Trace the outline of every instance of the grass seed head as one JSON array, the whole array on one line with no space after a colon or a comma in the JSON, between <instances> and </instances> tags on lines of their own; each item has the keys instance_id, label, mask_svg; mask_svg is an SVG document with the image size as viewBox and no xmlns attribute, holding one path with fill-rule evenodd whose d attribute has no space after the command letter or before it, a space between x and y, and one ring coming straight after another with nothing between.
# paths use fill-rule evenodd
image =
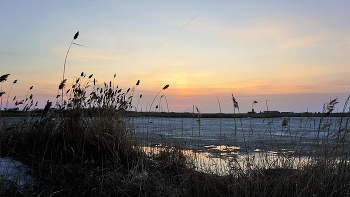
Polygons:
<instances>
[{"instance_id":1,"label":"grass seed head","mask_svg":"<svg viewBox=\"0 0 350 197\"><path fill-rule=\"evenodd\" d=\"M335 105L339 103L338 100L338 98L336 98L332 100L326 105L326 116L330 115L330 113L332 113L334 111L335 107ZM324 107L325 109L325 104Z\"/></svg>"},{"instance_id":2,"label":"grass seed head","mask_svg":"<svg viewBox=\"0 0 350 197\"><path fill-rule=\"evenodd\" d=\"M59 88L60 90L64 88L65 86L66 80L68 79L65 79L60 83Z\"/></svg>"},{"instance_id":3,"label":"grass seed head","mask_svg":"<svg viewBox=\"0 0 350 197\"><path fill-rule=\"evenodd\" d=\"M75 33L77 34L74 35L74 40L78 38L79 34L79 31Z\"/></svg>"},{"instance_id":4,"label":"grass seed head","mask_svg":"<svg viewBox=\"0 0 350 197\"><path fill-rule=\"evenodd\" d=\"M51 102L48 100L41 115L41 118L43 118L47 113L51 107L52 106L52 102Z\"/></svg>"},{"instance_id":5,"label":"grass seed head","mask_svg":"<svg viewBox=\"0 0 350 197\"><path fill-rule=\"evenodd\" d=\"M197 106L195 106L197 113L201 113L200 112Z\"/></svg>"},{"instance_id":6,"label":"grass seed head","mask_svg":"<svg viewBox=\"0 0 350 197\"><path fill-rule=\"evenodd\" d=\"M163 89L164 90L166 90L169 86L169 84L168 84L164 86Z\"/></svg>"},{"instance_id":7,"label":"grass seed head","mask_svg":"<svg viewBox=\"0 0 350 197\"><path fill-rule=\"evenodd\" d=\"M240 109L239 108L239 107L238 103L232 93L232 98L234 106L234 108Z\"/></svg>"},{"instance_id":8,"label":"grass seed head","mask_svg":"<svg viewBox=\"0 0 350 197\"><path fill-rule=\"evenodd\" d=\"M1 76L0 77L0 81L1 83L7 80L7 79L10 74L6 74Z\"/></svg>"}]
</instances>

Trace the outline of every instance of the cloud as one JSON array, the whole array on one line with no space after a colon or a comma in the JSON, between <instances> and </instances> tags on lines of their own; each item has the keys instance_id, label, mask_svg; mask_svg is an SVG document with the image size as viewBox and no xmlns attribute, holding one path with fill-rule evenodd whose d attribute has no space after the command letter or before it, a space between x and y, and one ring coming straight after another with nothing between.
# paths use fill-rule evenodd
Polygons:
<instances>
[{"instance_id":1,"label":"cloud","mask_svg":"<svg viewBox=\"0 0 350 197\"><path fill-rule=\"evenodd\" d=\"M322 34L324 33L316 33L318 34L313 34L309 35L301 36L294 38L289 38L284 40L280 40L277 46L278 48L282 50L286 50L295 48L299 48L312 47L317 46L320 42L321 44L322 40L326 37Z\"/></svg>"},{"instance_id":2,"label":"cloud","mask_svg":"<svg viewBox=\"0 0 350 197\"><path fill-rule=\"evenodd\" d=\"M222 24L211 25L202 23L201 26L209 31L217 32L215 33L221 36L219 38L230 42L236 45L240 43L244 42L244 44L253 43L263 43L273 45L276 49L280 50L284 50L317 46L322 43L323 40L327 38L327 35L331 32L326 32L330 30L323 29L321 30L313 30L312 25L305 22L297 22L293 21L289 22L277 19L260 19L252 22L247 25L241 25L233 26L235 25L225 26ZM212 23L216 23L212 21Z\"/></svg>"}]
</instances>

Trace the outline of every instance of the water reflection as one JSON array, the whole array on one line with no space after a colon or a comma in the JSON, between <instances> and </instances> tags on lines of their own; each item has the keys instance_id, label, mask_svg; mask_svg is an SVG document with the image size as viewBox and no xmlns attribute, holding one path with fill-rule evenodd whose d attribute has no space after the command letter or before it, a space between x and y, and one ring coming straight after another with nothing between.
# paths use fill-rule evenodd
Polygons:
<instances>
[{"instance_id":1,"label":"water reflection","mask_svg":"<svg viewBox=\"0 0 350 197\"><path fill-rule=\"evenodd\" d=\"M293 156L293 151L287 150L281 151L283 152L269 151L265 152L260 150L247 154L240 152L240 147L234 146L229 147L224 145L217 146L213 145L206 146L206 151L182 150L182 152L194 166L196 170L207 173L221 175L244 173L248 170L271 168L280 168L297 169L310 162L312 158L310 157L297 157ZM144 152L149 155L159 154L159 152L166 149L160 143L152 147L142 147ZM171 149L175 147L173 147L166 147Z\"/></svg>"},{"instance_id":2,"label":"water reflection","mask_svg":"<svg viewBox=\"0 0 350 197\"><path fill-rule=\"evenodd\" d=\"M304 165L317 157L317 155L325 155L330 153L340 146L346 152L350 151L348 132L343 132L348 130L348 121L344 121L340 117L312 118L272 118L268 119L256 118L242 118L238 119L226 118L201 118L199 123L196 118L163 118L150 117L146 118L132 118L130 122L135 135L146 147L156 143L160 149L162 144L182 146L186 154L192 158L198 171L220 174L227 174L234 171L245 171L254 168L275 168L286 167L295 169Z\"/></svg>"},{"instance_id":3,"label":"water reflection","mask_svg":"<svg viewBox=\"0 0 350 197\"><path fill-rule=\"evenodd\" d=\"M235 120L231 118L201 118L201 122L196 122L197 118L161 118L155 117L139 118L130 119L130 125L135 133L135 136L141 140L146 146L152 143L160 143L171 142L180 144L186 147L186 149L206 151L206 149L213 149L212 152L216 149L220 149L220 154L236 154L238 146L241 153L247 154L253 152L266 152L271 151L291 155L302 154L307 155L311 153L316 149L320 148L324 145L331 146L339 142L339 132L340 128L347 128L346 121L340 121L341 117L327 117L323 119L318 117L298 118L289 118L287 124L284 118L236 118ZM345 142L348 144L348 137Z\"/></svg>"}]
</instances>

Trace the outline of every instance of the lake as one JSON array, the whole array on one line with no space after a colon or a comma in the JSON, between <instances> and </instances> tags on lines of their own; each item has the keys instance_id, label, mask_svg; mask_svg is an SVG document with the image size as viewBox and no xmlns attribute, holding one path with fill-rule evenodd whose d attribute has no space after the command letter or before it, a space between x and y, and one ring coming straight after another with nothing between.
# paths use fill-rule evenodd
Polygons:
<instances>
[{"instance_id":1,"label":"lake","mask_svg":"<svg viewBox=\"0 0 350 197\"><path fill-rule=\"evenodd\" d=\"M146 152L161 150L166 146L171 146L180 145L185 149L184 153L190 156L194 161L197 170L213 172L220 174L226 174L231 171L233 166L239 169L247 169L247 166L253 166L257 167L267 165L276 165L278 168L287 164L294 167L308 163L309 158L325 150L331 150L338 145L341 139L346 151L349 151L349 140L347 136L349 132L349 118L333 117L293 117L287 118L283 117L277 118L190 118L143 117L124 117L129 129L141 143ZM23 122L26 118L14 117L4 117L2 123L6 123L8 127L13 123L18 123ZM37 118L31 119L30 118L25 121L34 121L38 120ZM4 125L0 124L0 129ZM266 159L268 155L269 160Z\"/></svg>"},{"instance_id":2,"label":"lake","mask_svg":"<svg viewBox=\"0 0 350 197\"><path fill-rule=\"evenodd\" d=\"M349 124L349 118L333 117L318 117L262 118L177 118L152 117L134 117L126 119L130 124L130 129L134 131L136 137L149 146L156 146L169 142L173 142L181 144L188 149L205 151L208 150L225 150L236 154L237 152L244 153L267 151L286 154L299 154L308 155L315 152L315 148L320 148L325 145L332 146L337 143L341 134L340 129L347 129ZM219 151L221 155L223 151Z\"/></svg>"},{"instance_id":3,"label":"lake","mask_svg":"<svg viewBox=\"0 0 350 197\"><path fill-rule=\"evenodd\" d=\"M208 151L220 154L244 154L254 152L271 152L275 153L309 155L326 146L331 147L336 145L342 136L342 142L348 145L349 143L347 136L349 132L349 117L298 117L260 118L195 118L139 117L125 117L128 127L141 142L145 146L161 146L168 143L181 145L186 149L201 151ZM26 118L14 117L4 117L3 120L9 125L13 123L22 121ZM38 120L35 118L30 121Z\"/></svg>"}]
</instances>

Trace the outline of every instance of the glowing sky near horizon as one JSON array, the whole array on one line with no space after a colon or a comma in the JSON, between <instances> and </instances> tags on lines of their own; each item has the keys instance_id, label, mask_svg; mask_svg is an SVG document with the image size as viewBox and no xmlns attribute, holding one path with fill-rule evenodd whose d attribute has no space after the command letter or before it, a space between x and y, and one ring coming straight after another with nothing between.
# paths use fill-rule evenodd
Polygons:
<instances>
[{"instance_id":1,"label":"glowing sky near horizon","mask_svg":"<svg viewBox=\"0 0 350 197\"><path fill-rule=\"evenodd\" d=\"M323 104L333 98L339 97L337 110L341 111L350 92L350 11L350 1L179 1L114 1L110 0L92 1L37 1L1 1L0 12L0 75L10 73L9 80L1 84L1 89L8 93L13 80L17 79L18 83L13 86L10 97L24 98L30 86L34 86L32 93L42 107L48 99L54 101L62 75L64 59L71 40L76 32L81 31L76 42L87 47L72 46L67 60L66 77L70 82L83 71L88 74L93 74L100 84L111 81L116 73L115 84L125 89L134 86L137 80L141 82L134 95L144 94L138 107L145 109L164 85L169 84L170 88L160 93L166 96L170 111L192 111L195 104L201 112L219 112L218 98L223 113L233 113L232 92L240 106L240 113L251 110L253 100L259 102L254 105L255 111L265 111L267 103L270 110L302 112L307 111L322 111ZM160 102L166 110L165 101L157 98L156 102Z\"/></svg>"}]
</instances>

